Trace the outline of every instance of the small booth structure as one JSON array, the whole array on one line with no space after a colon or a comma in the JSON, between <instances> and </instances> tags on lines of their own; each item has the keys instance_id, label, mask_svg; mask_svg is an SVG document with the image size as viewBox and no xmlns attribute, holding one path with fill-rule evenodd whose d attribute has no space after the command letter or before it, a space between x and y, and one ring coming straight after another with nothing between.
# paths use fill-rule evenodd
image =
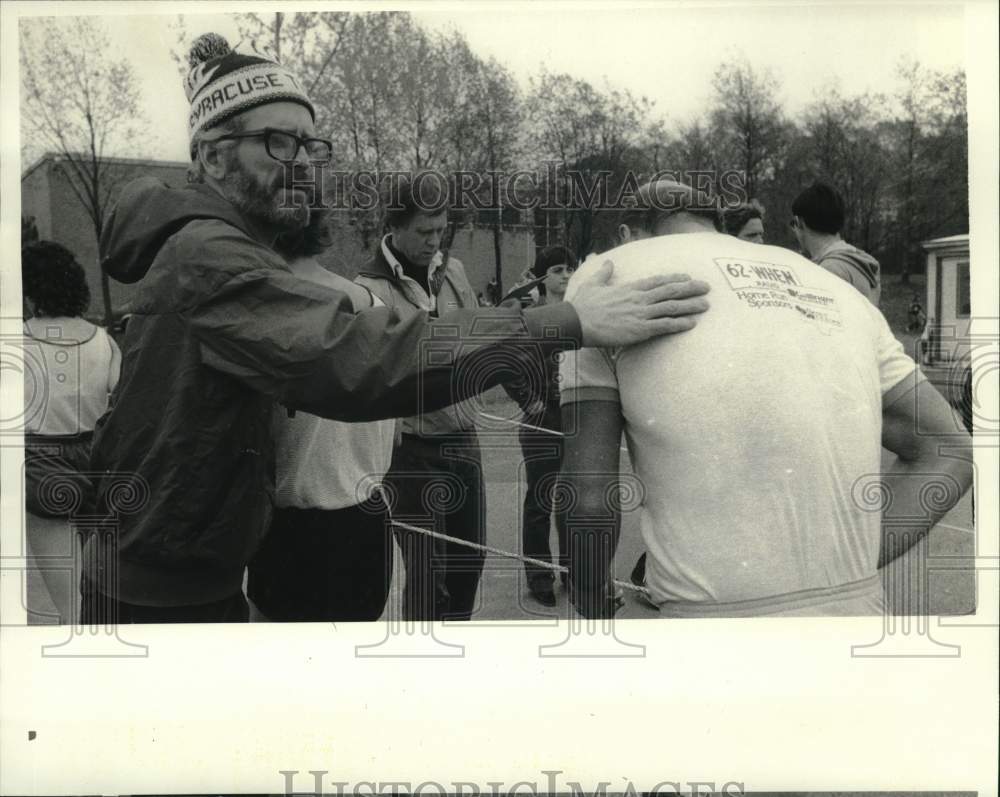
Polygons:
<instances>
[{"instance_id":1,"label":"small booth structure","mask_svg":"<svg viewBox=\"0 0 1000 797\"><path fill-rule=\"evenodd\" d=\"M970 356L969 334L971 301L970 296L970 250L968 233L925 241L922 245L927 254L926 284L927 288L927 320L923 344L923 362L928 365L958 363Z\"/></svg>"}]
</instances>

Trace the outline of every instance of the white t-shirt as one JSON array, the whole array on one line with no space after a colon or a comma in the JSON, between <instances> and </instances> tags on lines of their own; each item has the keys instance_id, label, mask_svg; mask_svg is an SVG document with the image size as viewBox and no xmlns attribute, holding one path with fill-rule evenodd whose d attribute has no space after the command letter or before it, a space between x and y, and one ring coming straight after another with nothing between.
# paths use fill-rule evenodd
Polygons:
<instances>
[{"instance_id":1,"label":"white t-shirt","mask_svg":"<svg viewBox=\"0 0 1000 797\"><path fill-rule=\"evenodd\" d=\"M25 416L25 433L50 436L73 435L91 431L107 409L110 395L117 383L120 374L121 356L117 345L104 329L81 318L59 317L35 317L24 323Z\"/></svg>"},{"instance_id":2,"label":"white t-shirt","mask_svg":"<svg viewBox=\"0 0 1000 797\"><path fill-rule=\"evenodd\" d=\"M289 417L287 409L280 407L275 411L274 428L276 451L276 485L275 500L278 507L307 508L333 510L354 506L367 500L376 486L382 481L391 461L394 438L395 420L360 423L344 423L301 412ZM300 277L330 286L351 296L355 306L363 309L372 298L378 306L383 303L361 287L328 271L311 259L302 259L290 264L290 269Z\"/></svg>"},{"instance_id":3,"label":"white t-shirt","mask_svg":"<svg viewBox=\"0 0 1000 797\"><path fill-rule=\"evenodd\" d=\"M652 599L663 609L697 607L722 614L759 613L857 614L881 611L882 595L876 568L880 544L880 514L865 507L855 493L856 484L880 470L882 404L886 393L906 390L920 375L880 313L849 284L788 249L754 244L710 231L644 239L589 260L573 277L566 298L571 299L581 279L608 258L615 263L614 282L627 281L658 273L681 272L711 284L710 307L693 330L614 351L586 349L568 354L561 369L563 405L588 399L620 403L633 467L646 488L639 522L648 552L646 576Z\"/></svg>"}]
</instances>

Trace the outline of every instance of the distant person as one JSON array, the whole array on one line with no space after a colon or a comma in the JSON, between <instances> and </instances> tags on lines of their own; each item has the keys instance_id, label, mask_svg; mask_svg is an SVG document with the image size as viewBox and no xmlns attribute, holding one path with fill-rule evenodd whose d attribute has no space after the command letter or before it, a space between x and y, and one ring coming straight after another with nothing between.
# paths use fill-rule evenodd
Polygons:
<instances>
[{"instance_id":1,"label":"distant person","mask_svg":"<svg viewBox=\"0 0 1000 797\"><path fill-rule=\"evenodd\" d=\"M914 292L908 310L908 317L907 332L914 332L921 333L926 323L926 315L920 300L920 295Z\"/></svg>"},{"instance_id":2,"label":"distant person","mask_svg":"<svg viewBox=\"0 0 1000 797\"><path fill-rule=\"evenodd\" d=\"M881 290L880 265L874 257L843 240L840 235L846 218L842 197L828 184L817 182L800 193L792 204L793 217L791 224L802 251L814 262L854 286L878 308Z\"/></svg>"},{"instance_id":3,"label":"distant person","mask_svg":"<svg viewBox=\"0 0 1000 797\"><path fill-rule=\"evenodd\" d=\"M752 199L747 202L725 209L723 217L726 232L742 240L760 244L764 243L764 230L763 226L764 208L756 199Z\"/></svg>"},{"instance_id":4,"label":"distant person","mask_svg":"<svg viewBox=\"0 0 1000 797\"><path fill-rule=\"evenodd\" d=\"M84 270L70 251L54 241L37 241L22 249L22 289L27 317L24 323L25 344L37 355L37 382L26 384L26 403L31 410L25 418L25 471L26 509L35 518L28 521L28 547L35 557L70 557L75 543L65 522L45 523L37 518L61 520L75 514L92 514L95 510L95 489L87 475L94 427L109 405L109 396L118 382L121 363L119 347L105 330L82 318L91 300ZM42 568L43 579L64 623L71 622L71 580L66 573ZM41 397L35 410L32 395Z\"/></svg>"},{"instance_id":5,"label":"distant person","mask_svg":"<svg viewBox=\"0 0 1000 797\"><path fill-rule=\"evenodd\" d=\"M490 280L487 284L485 291L485 298L488 306L496 306L500 299L498 283L494 280Z\"/></svg>"},{"instance_id":6,"label":"distant person","mask_svg":"<svg viewBox=\"0 0 1000 797\"><path fill-rule=\"evenodd\" d=\"M557 533L558 553L556 564L566 567L568 554L563 514L554 511L554 494L562 457L562 428L559 398L559 366L555 356L544 360L544 373L541 380L534 383L524 377L503 386L522 409L524 426L519 428L519 439L524 459L525 490L522 508L522 550L525 556L552 563L553 559L550 544L551 525L554 518ZM562 246L549 246L539 252L531 272L532 279L544 279L538 286L539 298L537 304L550 304L562 302L571 276L577 267L577 260L570 250ZM553 571L526 563L525 567L530 595L543 606L556 606Z\"/></svg>"}]
</instances>

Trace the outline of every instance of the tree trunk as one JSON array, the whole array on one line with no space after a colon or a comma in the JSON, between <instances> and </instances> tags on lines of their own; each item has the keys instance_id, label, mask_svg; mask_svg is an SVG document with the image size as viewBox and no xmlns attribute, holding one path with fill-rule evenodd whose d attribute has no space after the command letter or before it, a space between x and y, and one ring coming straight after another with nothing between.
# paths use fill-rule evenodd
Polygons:
<instances>
[{"instance_id":1,"label":"tree trunk","mask_svg":"<svg viewBox=\"0 0 1000 797\"><path fill-rule=\"evenodd\" d=\"M501 220L502 208L498 208L496 217L493 227L493 238L495 262L495 278L498 289L498 295L503 297L502 278L501 230Z\"/></svg>"},{"instance_id":2,"label":"tree trunk","mask_svg":"<svg viewBox=\"0 0 1000 797\"><path fill-rule=\"evenodd\" d=\"M111 298L109 277L105 271L100 266L100 261L99 263L101 287L104 309L104 325L110 331L115 321Z\"/></svg>"},{"instance_id":3,"label":"tree trunk","mask_svg":"<svg viewBox=\"0 0 1000 797\"><path fill-rule=\"evenodd\" d=\"M275 12L274 35L274 53L275 59L279 64L281 61L281 30L283 22L283 13L279 12Z\"/></svg>"}]
</instances>

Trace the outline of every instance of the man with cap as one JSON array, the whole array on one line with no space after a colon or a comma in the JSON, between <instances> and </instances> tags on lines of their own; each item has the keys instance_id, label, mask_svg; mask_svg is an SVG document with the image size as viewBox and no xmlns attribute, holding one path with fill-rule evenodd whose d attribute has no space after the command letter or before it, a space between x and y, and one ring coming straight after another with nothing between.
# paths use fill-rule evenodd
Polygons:
<instances>
[{"instance_id":1,"label":"man with cap","mask_svg":"<svg viewBox=\"0 0 1000 797\"><path fill-rule=\"evenodd\" d=\"M954 505L971 483L971 462L957 452L964 436L946 403L903 350L876 307L846 282L787 249L754 243L723 234L717 203L682 184L661 180L641 187L631 221L642 228L638 240L585 263L572 279L566 296L570 302L604 257L613 258L619 280L647 276L669 264L711 284L714 308L691 333L623 347L586 348L565 354L560 385L565 427L570 411L578 426L566 439L562 474L576 503L568 513L571 599L584 616L608 616L617 609L607 576L620 529L621 511L616 495L620 440L624 430L633 467L643 488L638 505L640 530L648 553L644 580L651 600L665 617L880 614L884 607L879 568L900 554ZM891 490L894 516L920 518L908 539L880 527L881 511L865 501L872 491ZM899 457L888 473L880 474L882 444ZM944 455L938 450L945 435L955 450ZM922 497L930 487L937 495L931 508Z\"/></svg>"},{"instance_id":2,"label":"man with cap","mask_svg":"<svg viewBox=\"0 0 1000 797\"><path fill-rule=\"evenodd\" d=\"M194 42L185 86L191 107L189 125L193 186L174 190L146 178L125 188L101 239L102 265L117 280L138 283L123 347L122 378L95 433L92 466L98 473L98 502L108 518L107 531L92 537L84 553L82 618L84 622L192 622L245 621L249 612L241 587L246 564L257 549L271 513L275 457L268 423L275 404L338 420L376 420L444 406L494 384L489 378L475 385L451 377L457 368L470 367L489 374L492 358L578 345L624 343L693 327L691 314L704 311L703 284L659 278L620 288L606 288L611 268L583 289L575 302L523 312L492 310L457 311L446 324L463 332L458 340L434 334L441 325L422 311L404 316L386 307L356 311L345 293L295 275L272 247L279 235L302 229L310 219L311 173L331 161L331 144L315 134L313 106L298 82L280 63L231 51L223 38L210 34ZM552 343L543 333L547 327L559 331Z\"/></svg>"}]
</instances>

